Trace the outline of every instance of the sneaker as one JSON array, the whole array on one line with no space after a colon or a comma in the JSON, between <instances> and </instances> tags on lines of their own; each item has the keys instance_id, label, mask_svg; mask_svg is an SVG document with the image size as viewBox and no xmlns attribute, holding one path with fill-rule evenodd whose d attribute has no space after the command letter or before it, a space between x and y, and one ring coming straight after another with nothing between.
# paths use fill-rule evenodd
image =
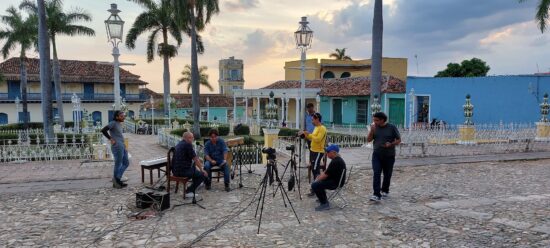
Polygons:
<instances>
[{"instance_id":1,"label":"sneaker","mask_svg":"<svg viewBox=\"0 0 550 248\"><path fill-rule=\"evenodd\" d=\"M328 202L324 204L320 204L317 208L316 206L315 211L321 211L328 210L330 209L330 205Z\"/></svg>"},{"instance_id":2,"label":"sneaker","mask_svg":"<svg viewBox=\"0 0 550 248\"><path fill-rule=\"evenodd\" d=\"M193 196L198 197L198 194L196 193L194 194L193 192L189 192L185 194L185 197L188 198L192 198Z\"/></svg>"},{"instance_id":3,"label":"sneaker","mask_svg":"<svg viewBox=\"0 0 550 248\"><path fill-rule=\"evenodd\" d=\"M381 196L382 198L386 198L389 197L389 192L381 192Z\"/></svg>"},{"instance_id":4,"label":"sneaker","mask_svg":"<svg viewBox=\"0 0 550 248\"><path fill-rule=\"evenodd\" d=\"M230 188L229 184L225 184L225 190L226 192L230 192L231 189Z\"/></svg>"},{"instance_id":5,"label":"sneaker","mask_svg":"<svg viewBox=\"0 0 550 248\"><path fill-rule=\"evenodd\" d=\"M129 180L126 176L122 176L120 180L120 181L125 182Z\"/></svg>"},{"instance_id":6,"label":"sneaker","mask_svg":"<svg viewBox=\"0 0 550 248\"><path fill-rule=\"evenodd\" d=\"M381 200L381 197L374 195L372 195L369 200L371 201L378 202Z\"/></svg>"},{"instance_id":7,"label":"sneaker","mask_svg":"<svg viewBox=\"0 0 550 248\"><path fill-rule=\"evenodd\" d=\"M121 189L123 187L121 185L114 181L113 184L113 188L117 189Z\"/></svg>"},{"instance_id":8,"label":"sneaker","mask_svg":"<svg viewBox=\"0 0 550 248\"><path fill-rule=\"evenodd\" d=\"M311 191L306 195L309 197L313 197L317 195L312 191Z\"/></svg>"}]
</instances>

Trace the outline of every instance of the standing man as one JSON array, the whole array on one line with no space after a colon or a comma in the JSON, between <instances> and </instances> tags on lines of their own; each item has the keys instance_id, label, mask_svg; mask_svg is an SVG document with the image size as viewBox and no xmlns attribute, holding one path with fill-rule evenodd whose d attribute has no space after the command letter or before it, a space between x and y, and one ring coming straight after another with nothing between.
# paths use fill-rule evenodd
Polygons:
<instances>
[{"instance_id":1,"label":"standing man","mask_svg":"<svg viewBox=\"0 0 550 248\"><path fill-rule=\"evenodd\" d=\"M311 168L313 175L313 177L315 180L320 173L321 169L320 163L324 155L327 131L325 127L321 124L322 118L321 113L314 113L312 116L312 122L315 127L313 133L309 133L308 131L300 131L299 134L301 136L303 135L307 140L311 141L310 152L310 158ZM315 194L312 190L307 196L314 196Z\"/></svg>"},{"instance_id":2,"label":"standing man","mask_svg":"<svg viewBox=\"0 0 550 248\"><path fill-rule=\"evenodd\" d=\"M381 112L378 112L373 115L373 124L371 124L370 130L367 139L368 143L374 140L373 145L372 165L373 173L373 194L370 199L372 201L380 201L381 197L385 197L389 196L390 181L391 179L396 154L395 147L401 143L400 134L396 126L387 122L387 117L385 113ZM381 174L383 174L383 181L381 187Z\"/></svg>"},{"instance_id":3,"label":"standing man","mask_svg":"<svg viewBox=\"0 0 550 248\"><path fill-rule=\"evenodd\" d=\"M172 160L172 165L171 169L174 176L181 177L185 177L192 178L192 185L188 187L185 193L185 197L193 197L195 193L196 188L203 182L207 180L207 172L203 168L202 164L195 151L192 146L194 139L193 133L189 132L184 132L182 139L176 146L174 156Z\"/></svg>"},{"instance_id":4,"label":"standing man","mask_svg":"<svg viewBox=\"0 0 550 248\"><path fill-rule=\"evenodd\" d=\"M228 148L225 142L222 138L218 138L219 134L217 129L210 129L208 134L210 138L206 143L204 148L205 158L205 168L208 173L208 181L206 185L206 189L209 190L211 187L212 172L211 169L214 165L224 169L224 179L225 189L228 193L230 190L230 169L228 163L227 165Z\"/></svg>"},{"instance_id":5,"label":"standing man","mask_svg":"<svg viewBox=\"0 0 550 248\"><path fill-rule=\"evenodd\" d=\"M124 139L122 132L122 123L125 119L125 113L118 110L114 112L113 119L108 125L104 127L101 131L106 138L110 140L111 145L111 149L114 159L113 187L118 189L123 188L127 186L127 184L122 182L121 179L125 170L126 170L129 165L128 154L127 150L125 146Z\"/></svg>"},{"instance_id":6,"label":"standing man","mask_svg":"<svg viewBox=\"0 0 550 248\"><path fill-rule=\"evenodd\" d=\"M313 190L319 199L320 205L314 209L317 211L321 211L330 209L330 205L328 201L325 189L335 190L339 186L343 186L345 183L345 175L346 165L344 161L339 154L339 148L337 144L332 144L326 148L327 157L331 159L331 161L326 170L327 171L322 172L311 185L312 190Z\"/></svg>"},{"instance_id":7,"label":"standing man","mask_svg":"<svg viewBox=\"0 0 550 248\"><path fill-rule=\"evenodd\" d=\"M315 113L315 111L313 103L309 103L306 107L306 111L304 121L305 121L304 126L304 131L306 131L309 133L313 133L315 126L313 123L313 116ZM306 141L308 145L308 149L310 149L311 145L311 141L310 140L306 140Z\"/></svg>"}]
</instances>

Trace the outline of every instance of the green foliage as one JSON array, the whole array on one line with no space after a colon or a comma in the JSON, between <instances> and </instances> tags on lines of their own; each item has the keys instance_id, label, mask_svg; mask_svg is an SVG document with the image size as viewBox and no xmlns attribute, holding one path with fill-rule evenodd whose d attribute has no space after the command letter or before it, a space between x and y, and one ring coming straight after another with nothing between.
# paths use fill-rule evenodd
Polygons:
<instances>
[{"instance_id":1,"label":"green foliage","mask_svg":"<svg viewBox=\"0 0 550 248\"><path fill-rule=\"evenodd\" d=\"M86 136L85 135L79 134L73 135L75 134L68 134L58 133L57 136L57 142L58 144L63 143L64 137L66 137L66 140L67 144L71 144L73 136L75 136L75 142L79 144L82 140L82 136ZM0 134L0 144L2 145L6 145L8 144L8 140L12 140L12 144L17 144L18 142L18 138L19 138L17 134ZM39 135L35 134L30 134L29 137L31 141L31 144L36 144L36 140L38 136L40 140L41 145L42 144L43 144L45 140L43 133ZM87 141L90 138L86 138Z\"/></svg>"},{"instance_id":2,"label":"green foliage","mask_svg":"<svg viewBox=\"0 0 550 248\"><path fill-rule=\"evenodd\" d=\"M188 64L186 65L185 65L184 69L181 73L181 77L177 81L177 85L186 84L187 84L187 92L190 92L192 84L191 83L191 74L192 74L190 65ZM205 71L209 68L206 66L203 66L199 67L199 84L206 87L211 91L215 90L214 89L210 84L208 80L208 75Z\"/></svg>"},{"instance_id":3,"label":"green foliage","mask_svg":"<svg viewBox=\"0 0 550 248\"><path fill-rule=\"evenodd\" d=\"M234 127L234 134L237 135L248 135L250 134L250 130L249 126L243 124L239 124Z\"/></svg>"},{"instance_id":4,"label":"green foliage","mask_svg":"<svg viewBox=\"0 0 550 248\"><path fill-rule=\"evenodd\" d=\"M180 137L182 137L184 132L188 131L186 130L188 129L175 129L171 131L170 134Z\"/></svg>"},{"instance_id":5,"label":"green foliage","mask_svg":"<svg viewBox=\"0 0 550 248\"><path fill-rule=\"evenodd\" d=\"M3 125L5 126L0 126L0 130L23 130L24 128L24 124L22 123L12 123L14 124ZM39 122L32 122L27 124L30 129L42 129L43 127L43 123ZM74 126L74 123L72 122L65 122L65 126L66 128L70 128Z\"/></svg>"},{"instance_id":6,"label":"green foliage","mask_svg":"<svg viewBox=\"0 0 550 248\"><path fill-rule=\"evenodd\" d=\"M297 135L299 131L298 129L284 128L280 128L279 136L297 136Z\"/></svg>"},{"instance_id":7,"label":"green foliage","mask_svg":"<svg viewBox=\"0 0 550 248\"><path fill-rule=\"evenodd\" d=\"M334 52L330 54L329 55L330 58L333 58L337 60L347 60L351 61L353 59L350 56L346 55L346 48L338 49L337 47Z\"/></svg>"},{"instance_id":8,"label":"green foliage","mask_svg":"<svg viewBox=\"0 0 550 248\"><path fill-rule=\"evenodd\" d=\"M449 63L446 69L437 73L434 77L481 77L486 76L490 68L486 63L486 62L480 59L476 58L472 58L471 60L465 60L460 63L462 64L453 63Z\"/></svg>"},{"instance_id":9,"label":"green foliage","mask_svg":"<svg viewBox=\"0 0 550 248\"><path fill-rule=\"evenodd\" d=\"M537 11L535 15L535 19L537 23L538 27L543 34L546 29L548 20L549 20L550 3L550 1L546 0L539 0L539 2L536 9ZM526 0L519 0L520 4L522 2L528 1Z\"/></svg>"}]
</instances>

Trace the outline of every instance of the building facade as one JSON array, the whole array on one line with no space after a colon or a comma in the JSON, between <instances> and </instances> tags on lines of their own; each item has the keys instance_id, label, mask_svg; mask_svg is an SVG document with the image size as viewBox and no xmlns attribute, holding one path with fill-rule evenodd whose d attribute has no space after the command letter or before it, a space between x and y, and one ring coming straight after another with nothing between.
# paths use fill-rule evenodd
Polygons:
<instances>
[{"instance_id":1,"label":"building facade","mask_svg":"<svg viewBox=\"0 0 550 248\"><path fill-rule=\"evenodd\" d=\"M64 117L66 121L74 121L75 115L71 99L73 95L79 96L81 103L81 111L85 110L91 114L95 124L106 124L112 117L114 100L113 65L99 64L95 61L60 60L61 80L61 87ZM0 64L0 71L6 79L0 83L0 124L17 123L22 120L21 107L16 105L17 99L21 100L20 67L20 58L10 58ZM25 60L27 67L27 97L29 122L43 122L41 107L41 92L39 72L39 59L30 59ZM130 117L138 113L141 103L145 102L145 97L140 93L140 89L148 83L139 79L140 77L120 68L121 96L125 103ZM58 116L55 88L52 81L53 116Z\"/></svg>"},{"instance_id":2,"label":"building facade","mask_svg":"<svg viewBox=\"0 0 550 248\"><path fill-rule=\"evenodd\" d=\"M228 59L223 59L219 61L219 90L220 94L228 95L232 95L233 90L239 89L243 89L244 85L244 69L243 60L236 59L232 56Z\"/></svg>"}]
</instances>

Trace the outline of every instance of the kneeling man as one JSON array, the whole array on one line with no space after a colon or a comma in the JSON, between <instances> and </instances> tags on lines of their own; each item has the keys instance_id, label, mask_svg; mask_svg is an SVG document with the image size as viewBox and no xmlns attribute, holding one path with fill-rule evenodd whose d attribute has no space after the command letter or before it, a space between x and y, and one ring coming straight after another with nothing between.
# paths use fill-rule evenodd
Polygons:
<instances>
[{"instance_id":1,"label":"kneeling man","mask_svg":"<svg viewBox=\"0 0 550 248\"><path fill-rule=\"evenodd\" d=\"M325 171L320 174L311 185L311 188L318 198L320 205L314 209L317 211L321 211L330 209L330 207L325 190L328 189L333 190L338 187L339 181L341 186L345 184L345 174L340 183L340 180L346 168L346 164L339 154L339 148L337 144L332 144L326 148L326 154L331 161Z\"/></svg>"}]
</instances>

